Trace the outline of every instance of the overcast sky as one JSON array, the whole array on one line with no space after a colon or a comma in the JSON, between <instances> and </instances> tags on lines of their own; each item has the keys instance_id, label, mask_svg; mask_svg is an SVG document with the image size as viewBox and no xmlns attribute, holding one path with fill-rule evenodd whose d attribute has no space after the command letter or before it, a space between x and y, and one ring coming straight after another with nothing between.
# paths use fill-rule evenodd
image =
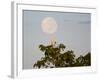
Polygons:
<instances>
[{"instance_id":1,"label":"overcast sky","mask_svg":"<svg viewBox=\"0 0 100 80\"><path fill-rule=\"evenodd\" d=\"M56 21L58 26L57 30L55 34L56 39L58 44L60 43L64 43L66 45L66 49L69 50L73 50L74 52L77 56L82 55L84 55L92 50L90 49L91 45L90 43L91 39L91 15L87 13L71 13L65 12L67 13L63 12L52 12L40 11L36 11L24 10L23 13L23 41L24 39L23 44L23 68L26 69L32 69L33 64L43 56L43 53L39 50L38 46L40 45L38 44L48 44L50 37L50 35L43 32L42 28L41 27L41 23L44 18L49 17L53 17Z\"/></svg>"}]
</instances>

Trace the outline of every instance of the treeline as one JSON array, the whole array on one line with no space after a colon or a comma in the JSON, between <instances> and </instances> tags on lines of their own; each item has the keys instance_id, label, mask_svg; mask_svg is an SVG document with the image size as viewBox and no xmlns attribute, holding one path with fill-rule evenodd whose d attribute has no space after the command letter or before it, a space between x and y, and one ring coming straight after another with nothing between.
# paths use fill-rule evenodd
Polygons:
<instances>
[{"instance_id":1,"label":"treeline","mask_svg":"<svg viewBox=\"0 0 100 80\"><path fill-rule=\"evenodd\" d=\"M64 44L60 44L53 46L55 45L48 45L46 46L41 44L40 46L39 44L39 48L43 53L44 51L44 57L43 57L39 60L33 65L33 68L51 68L66 67L71 67L86 66L90 66L91 64L91 53L89 52L84 56L81 55L77 58L76 58L73 50L69 50L65 51L66 46Z\"/></svg>"}]
</instances>

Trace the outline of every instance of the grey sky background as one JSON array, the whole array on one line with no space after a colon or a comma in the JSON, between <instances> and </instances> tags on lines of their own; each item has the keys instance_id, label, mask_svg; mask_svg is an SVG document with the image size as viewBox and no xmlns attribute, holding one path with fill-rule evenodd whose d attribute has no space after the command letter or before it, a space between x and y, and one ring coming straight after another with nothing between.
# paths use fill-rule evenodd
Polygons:
<instances>
[{"instance_id":1,"label":"grey sky background","mask_svg":"<svg viewBox=\"0 0 100 80\"><path fill-rule=\"evenodd\" d=\"M88 13L76 13L60 12L52 12L42 11L38 11L24 10L23 13L23 69L32 69L33 64L43 56L43 53L39 50L38 46L41 44L48 44L50 37L50 35L46 33L44 33L41 27L41 23L44 18L49 17L53 17L56 21L58 25L58 26L57 30L55 34L58 45L60 43L64 43L66 45L66 49L69 50L73 50L74 52L77 56L81 55L85 55L87 53L91 51L91 15Z\"/></svg>"}]
</instances>

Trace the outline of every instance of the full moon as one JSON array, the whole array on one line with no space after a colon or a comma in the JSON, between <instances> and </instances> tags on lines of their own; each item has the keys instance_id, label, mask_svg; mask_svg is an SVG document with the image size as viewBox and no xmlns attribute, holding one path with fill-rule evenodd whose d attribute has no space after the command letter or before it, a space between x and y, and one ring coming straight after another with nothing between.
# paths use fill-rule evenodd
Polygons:
<instances>
[{"instance_id":1,"label":"full moon","mask_svg":"<svg viewBox=\"0 0 100 80\"><path fill-rule=\"evenodd\" d=\"M42 27L43 32L50 34L52 34L56 32L57 30L57 24L56 20L52 17L45 17L42 21L41 25Z\"/></svg>"}]
</instances>

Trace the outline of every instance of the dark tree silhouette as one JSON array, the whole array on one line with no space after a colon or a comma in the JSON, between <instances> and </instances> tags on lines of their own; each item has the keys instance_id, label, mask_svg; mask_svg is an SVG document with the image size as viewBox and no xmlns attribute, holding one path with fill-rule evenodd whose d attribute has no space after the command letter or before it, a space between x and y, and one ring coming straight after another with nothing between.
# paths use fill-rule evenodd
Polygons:
<instances>
[{"instance_id":1,"label":"dark tree silhouette","mask_svg":"<svg viewBox=\"0 0 100 80\"><path fill-rule=\"evenodd\" d=\"M88 53L84 56L81 55L81 56L76 59L75 67L76 66L90 66L91 64L91 53L90 52Z\"/></svg>"},{"instance_id":2,"label":"dark tree silhouette","mask_svg":"<svg viewBox=\"0 0 100 80\"><path fill-rule=\"evenodd\" d=\"M91 64L91 57L90 53L86 54L85 56L81 56L76 59L75 60L75 56L74 51L70 50L65 51L66 46L65 45L61 43L62 44L54 45L49 45L45 46L41 44L40 46L39 44L39 48L43 53L44 51L44 57L43 57L34 64L33 67L39 68L43 67L41 68L54 68L57 67L55 68L60 67L68 67L83 66L90 66Z\"/></svg>"}]
</instances>

